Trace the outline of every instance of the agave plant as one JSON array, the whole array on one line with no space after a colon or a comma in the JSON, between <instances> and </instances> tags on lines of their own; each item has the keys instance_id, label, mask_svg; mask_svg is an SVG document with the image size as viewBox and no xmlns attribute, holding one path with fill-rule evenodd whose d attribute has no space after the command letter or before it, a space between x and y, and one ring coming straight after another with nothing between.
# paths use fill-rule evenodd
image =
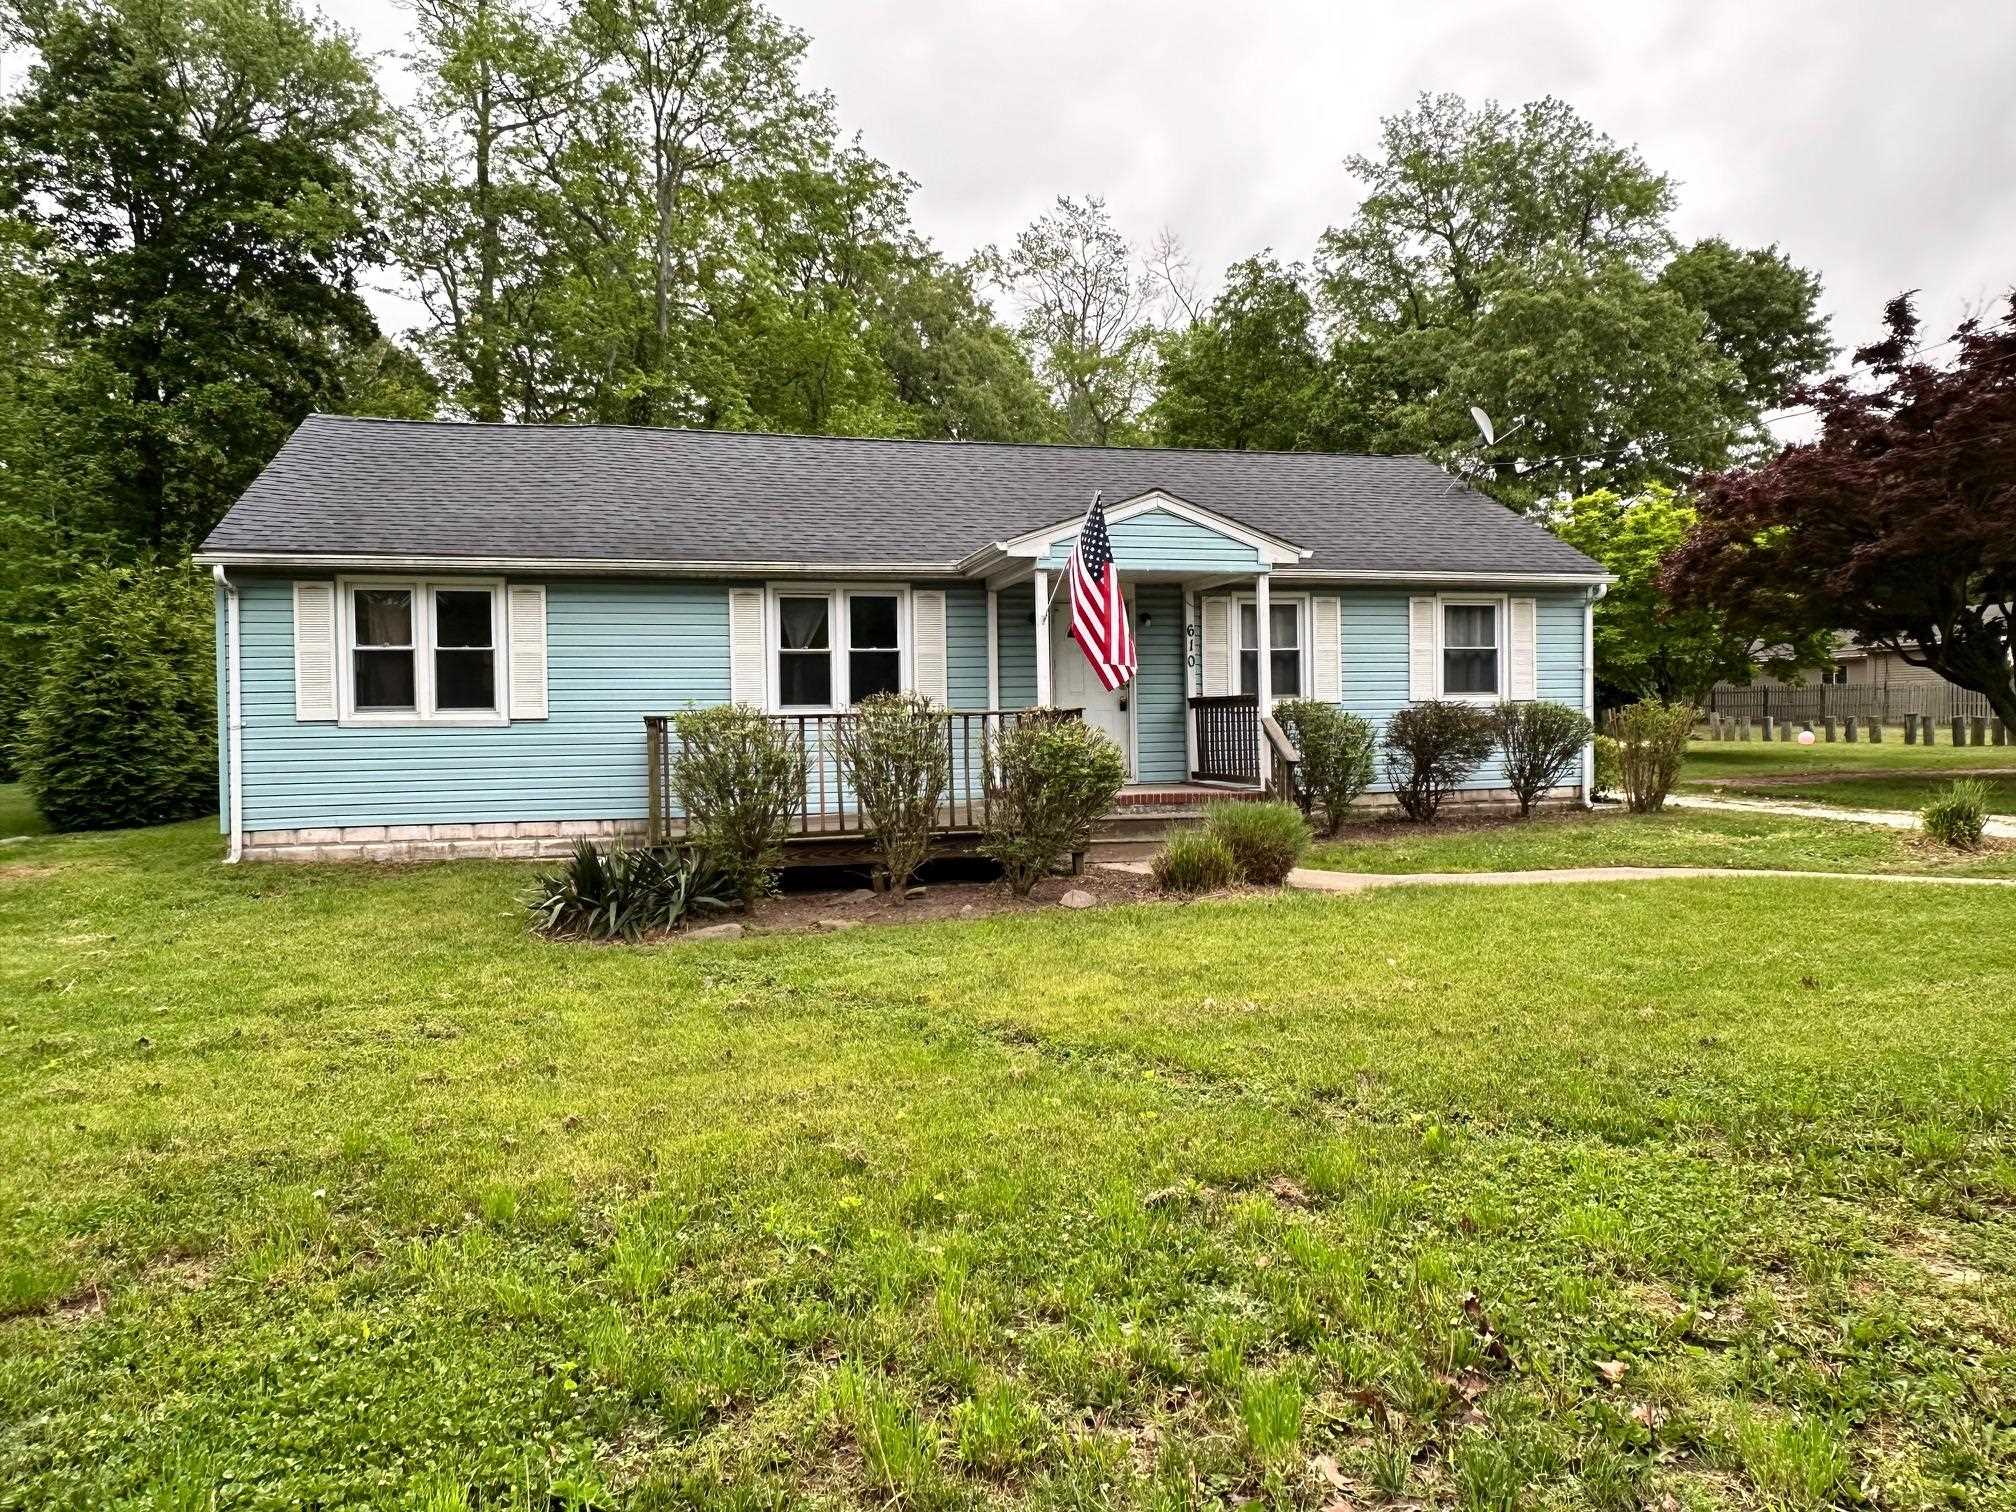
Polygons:
<instances>
[{"instance_id":1,"label":"agave plant","mask_svg":"<svg viewBox=\"0 0 2016 1512\"><path fill-rule=\"evenodd\" d=\"M527 900L533 931L558 938L635 941L648 931L675 927L696 911L717 912L729 907L722 873L696 853L662 851L645 848L611 850L606 855L582 838L562 872L539 875Z\"/></svg>"}]
</instances>

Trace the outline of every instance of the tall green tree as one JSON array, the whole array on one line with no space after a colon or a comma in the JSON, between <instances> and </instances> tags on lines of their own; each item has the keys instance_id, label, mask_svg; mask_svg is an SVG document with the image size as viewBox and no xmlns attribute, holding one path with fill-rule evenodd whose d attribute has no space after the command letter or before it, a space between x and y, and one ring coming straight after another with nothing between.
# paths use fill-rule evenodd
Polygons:
<instances>
[{"instance_id":1,"label":"tall green tree","mask_svg":"<svg viewBox=\"0 0 2016 1512\"><path fill-rule=\"evenodd\" d=\"M1147 414L1156 438L1174 446L1289 450L1306 444L1311 419L1324 385L1324 367L1315 327L1315 312L1302 265L1283 267L1270 251L1233 265L1223 289L1197 321L1164 337L1160 352L1157 395Z\"/></svg>"},{"instance_id":2,"label":"tall green tree","mask_svg":"<svg viewBox=\"0 0 2016 1512\"><path fill-rule=\"evenodd\" d=\"M1383 122L1381 152L1346 160L1368 191L1351 221L1324 234L1318 255L1320 316L1330 328L1329 383L1311 426L1311 441L1353 450L1424 450L1466 465L1484 486L1517 505L1609 487L1624 493L1725 463L1764 441L1759 413L1787 377L1809 371L1827 355L1816 280L1771 249L1747 253L1709 242L1680 253L1670 230L1674 184L1556 99L1511 109L1441 94ZM1515 439L1478 457L1470 406L1482 406Z\"/></svg>"},{"instance_id":3,"label":"tall green tree","mask_svg":"<svg viewBox=\"0 0 2016 1512\"><path fill-rule=\"evenodd\" d=\"M1766 655L1777 665L1818 666L1830 659L1833 637L1825 631L1764 640L1712 605L1675 605L1662 590L1658 574L1696 525L1697 510L1672 489L1656 483L1627 498L1607 489L1580 496L1550 511L1548 525L1561 538L1598 561L1618 579L1594 609L1596 669L1604 688L1633 699L1649 697L1697 704L1717 682L1749 683Z\"/></svg>"},{"instance_id":4,"label":"tall green tree","mask_svg":"<svg viewBox=\"0 0 2016 1512\"><path fill-rule=\"evenodd\" d=\"M307 412L340 404L342 352L377 335L357 280L379 251L363 170L384 118L373 76L349 39L284 0L8 0L0 14L9 41L31 53L25 82L0 110L0 208L41 236L73 413L89 417L89 450L103 471L97 524L147 549L181 550L201 538Z\"/></svg>"},{"instance_id":5,"label":"tall green tree","mask_svg":"<svg viewBox=\"0 0 2016 1512\"><path fill-rule=\"evenodd\" d=\"M1006 250L991 247L981 252L976 265L1017 307L1019 332L1060 413L1069 440L1104 445L1138 439L1140 413L1152 394L1156 307L1164 288L1141 264L1098 195L1079 200L1060 195L1054 208L1023 230Z\"/></svg>"}]
</instances>

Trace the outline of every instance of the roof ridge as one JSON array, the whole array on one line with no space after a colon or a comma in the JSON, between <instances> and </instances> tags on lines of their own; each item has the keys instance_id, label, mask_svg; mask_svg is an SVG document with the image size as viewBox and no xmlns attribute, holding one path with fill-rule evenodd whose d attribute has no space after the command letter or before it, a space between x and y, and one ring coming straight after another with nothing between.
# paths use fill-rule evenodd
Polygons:
<instances>
[{"instance_id":1,"label":"roof ridge","mask_svg":"<svg viewBox=\"0 0 2016 1512\"><path fill-rule=\"evenodd\" d=\"M649 435L680 435L853 442L916 447L972 448L980 447L1108 454L1249 457L1296 457L1365 460L1418 460L1445 471L1423 452L1363 452L1302 449L1100 445L1070 442L966 440L929 437L868 436L825 433L644 425L614 422L517 422L355 415L313 411L307 419L416 428L534 432L628 432Z\"/></svg>"}]
</instances>

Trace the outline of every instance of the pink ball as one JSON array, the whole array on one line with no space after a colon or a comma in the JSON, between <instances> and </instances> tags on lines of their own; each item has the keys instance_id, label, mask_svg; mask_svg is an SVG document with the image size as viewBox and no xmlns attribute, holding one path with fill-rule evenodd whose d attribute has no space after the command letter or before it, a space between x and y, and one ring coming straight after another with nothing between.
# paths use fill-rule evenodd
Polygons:
<instances>
[{"instance_id":1,"label":"pink ball","mask_svg":"<svg viewBox=\"0 0 2016 1512\"><path fill-rule=\"evenodd\" d=\"M1809 728L1801 731L1797 738L1797 743L1803 746L1809 746L1815 743L1815 735Z\"/></svg>"}]
</instances>

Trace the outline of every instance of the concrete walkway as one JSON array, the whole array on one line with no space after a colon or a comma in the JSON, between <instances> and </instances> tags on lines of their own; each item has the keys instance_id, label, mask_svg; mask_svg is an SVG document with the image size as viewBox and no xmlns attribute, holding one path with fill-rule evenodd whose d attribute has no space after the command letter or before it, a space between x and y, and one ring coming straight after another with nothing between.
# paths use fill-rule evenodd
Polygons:
<instances>
[{"instance_id":1,"label":"concrete walkway","mask_svg":"<svg viewBox=\"0 0 2016 1512\"><path fill-rule=\"evenodd\" d=\"M1847 880L1944 886L2016 888L2016 878L1980 878L1898 873L1853 873L1746 868L1614 866L1483 872L1390 873L1347 872L1298 867L1289 873L1288 885L1295 889L1332 893L1353 894L1391 887L1428 885L1491 886L1592 883L1705 878L1786 878L1804 880ZM1137 875L1150 875L1150 863L1137 861L1094 862L1101 869Z\"/></svg>"},{"instance_id":2,"label":"concrete walkway","mask_svg":"<svg viewBox=\"0 0 2016 1512\"><path fill-rule=\"evenodd\" d=\"M1801 818L1865 824L1909 831L1921 828L1919 816L1914 812L1848 808L1808 803L1759 799L1743 799L1690 794L1673 794L1666 799L1669 807L1711 811L1762 813ZM2016 816L1990 816L1985 827L1986 835L2001 838L2016 838Z\"/></svg>"}]
</instances>

